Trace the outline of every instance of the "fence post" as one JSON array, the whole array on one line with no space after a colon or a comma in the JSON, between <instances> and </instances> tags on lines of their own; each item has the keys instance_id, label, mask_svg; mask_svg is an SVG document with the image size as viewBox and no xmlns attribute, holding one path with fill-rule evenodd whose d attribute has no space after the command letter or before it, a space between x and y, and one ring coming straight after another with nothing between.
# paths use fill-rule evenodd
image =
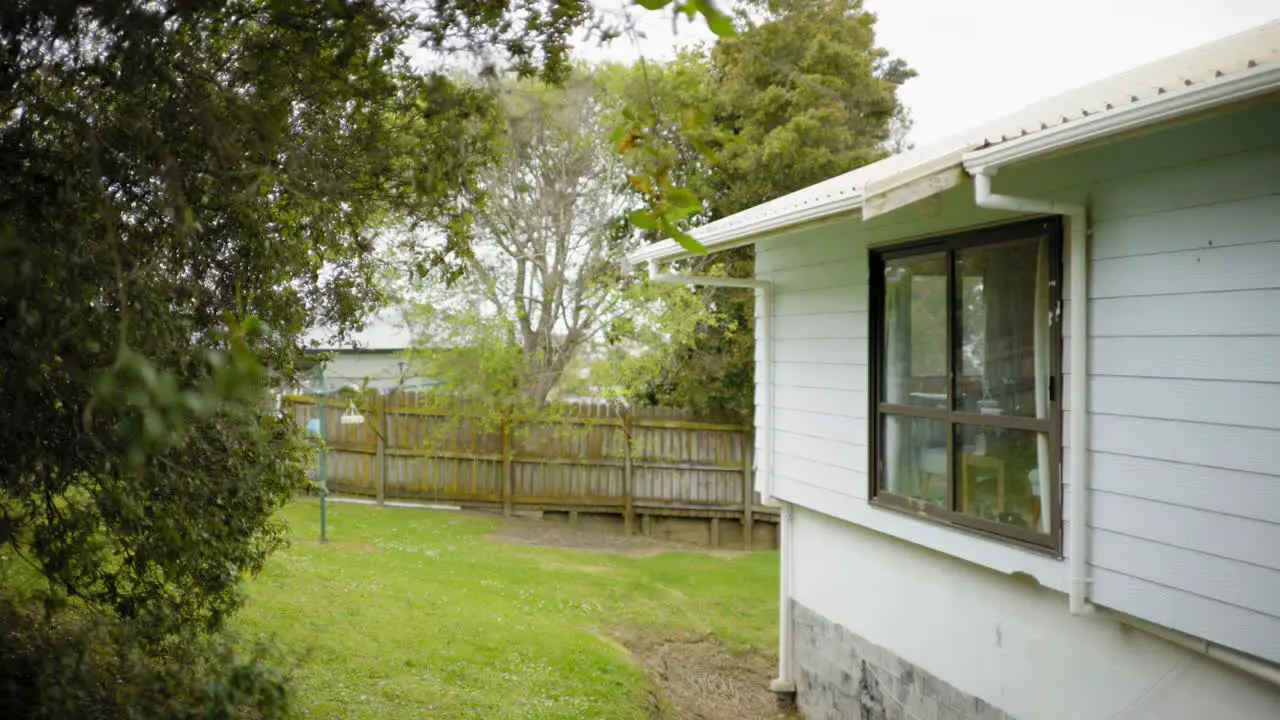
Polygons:
<instances>
[{"instance_id":1,"label":"fence post","mask_svg":"<svg viewBox=\"0 0 1280 720\"><path fill-rule=\"evenodd\" d=\"M375 434L377 440L375 462L376 501L380 505L385 504L385 499L388 469L387 448L387 435L389 424L387 416L388 410L388 402L386 393L380 393L375 405L377 411L376 416L377 430Z\"/></svg>"},{"instance_id":2,"label":"fence post","mask_svg":"<svg viewBox=\"0 0 1280 720\"><path fill-rule=\"evenodd\" d=\"M753 542L753 505L754 495L753 472L753 457L754 445L752 433L745 430L742 434L743 442L743 517L742 521L744 549L751 550Z\"/></svg>"},{"instance_id":3,"label":"fence post","mask_svg":"<svg viewBox=\"0 0 1280 720\"><path fill-rule=\"evenodd\" d=\"M630 536L634 534L635 526L635 514L634 503L631 422L631 414L624 410L622 414L622 422L623 450L624 454L622 486L624 506L623 510L624 528L624 536Z\"/></svg>"},{"instance_id":4,"label":"fence post","mask_svg":"<svg viewBox=\"0 0 1280 720\"><path fill-rule=\"evenodd\" d=\"M504 416L501 424L502 440L502 503L504 516L509 517L513 516L513 484L511 454L511 430L509 418Z\"/></svg>"}]
</instances>

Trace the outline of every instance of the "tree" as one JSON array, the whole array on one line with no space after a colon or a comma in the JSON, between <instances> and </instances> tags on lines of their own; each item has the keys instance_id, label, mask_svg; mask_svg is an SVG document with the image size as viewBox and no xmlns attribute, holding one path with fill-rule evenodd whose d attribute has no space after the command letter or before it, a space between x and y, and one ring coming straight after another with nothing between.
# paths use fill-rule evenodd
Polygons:
<instances>
[{"instance_id":1,"label":"tree","mask_svg":"<svg viewBox=\"0 0 1280 720\"><path fill-rule=\"evenodd\" d=\"M874 43L874 15L864 10L860 0L773 0L753 4L738 17L743 29L734 37L721 39L714 48L685 54L669 65L636 67L621 83L628 99L630 130L622 145L651 207L675 208L685 228L715 220L880 159L900 136L908 117L897 98L897 88L914 73ZM705 410L749 415L753 406L753 346L751 297L742 291L702 287L699 292L718 318L688 346L675 349L664 375L638 397L651 403L676 403ZM684 262L686 272L706 273L716 268L733 277L751 276L754 263L749 247ZM687 189L703 203L684 218L662 186Z\"/></svg>"},{"instance_id":2,"label":"tree","mask_svg":"<svg viewBox=\"0 0 1280 720\"><path fill-rule=\"evenodd\" d=\"M618 260L638 241L626 221L626 212L635 206L620 157L608 146L608 126L614 114L604 87L585 70L561 87L549 88L526 82L508 83L502 91L502 157L480 174L477 188L485 202L474 201L474 235L462 278L446 291L438 292L417 312L429 346L421 351L426 374L444 381L443 390L479 402L520 400L541 407L557 387L570 363L604 332L633 342L647 325L635 323L637 316L671 311L683 290L644 287L624 274Z\"/></svg>"},{"instance_id":3,"label":"tree","mask_svg":"<svg viewBox=\"0 0 1280 720\"><path fill-rule=\"evenodd\" d=\"M200 707L142 707L143 716L226 717L241 702L258 703L275 690L240 681L237 667L196 672L199 638L222 627L239 603L238 580L259 569L282 540L274 511L303 485L308 453L291 422L270 409L267 390L291 375L301 355L300 336L309 325L352 328L378 301L373 232L392 217L444 228L449 242L422 258L424 267L466 250L467 218L460 199L474 189L493 137L492 103L485 92L454 83L446 74L414 71L402 49L414 37L442 52L463 52L479 41L507 50L514 69L555 79L565 70L567 39L588 13L578 0L443 0L422 17L409 12L410 3L374 0L19 0L0 8L0 543L26 564L23 573L0 572L5 638L32 638L34 650L0 653L0 662L30 663L47 641L67 650L59 660L89 671L58 673L58 663L24 665L27 672L4 675L5 717L114 717L132 712L116 683L175 683L191 668L189 695L170 686L172 698L188 698ZM14 611L32 591L48 612Z\"/></svg>"}]
</instances>

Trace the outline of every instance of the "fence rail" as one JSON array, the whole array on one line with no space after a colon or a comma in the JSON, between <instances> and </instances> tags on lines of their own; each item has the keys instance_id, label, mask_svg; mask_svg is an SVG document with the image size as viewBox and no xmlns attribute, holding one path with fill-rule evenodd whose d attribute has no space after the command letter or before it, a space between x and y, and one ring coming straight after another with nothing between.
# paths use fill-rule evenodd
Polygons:
<instances>
[{"instance_id":1,"label":"fence rail","mask_svg":"<svg viewBox=\"0 0 1280 720\"><path fill-rule=\"evenodd\" d=\"M695 421L669 409L628 409L602 405L578 405L559 408L552 418L525 421L489 420L460 407L431 404L415 394L396 394L350 399L331 398L326 404L324 421L329 491L388 499L423 500L502 509L508 515L524 509L566 514L571 523L584 515L620 517L624 533L654 533L654 522L676 523L678 518L704 519L708 544L719 545L739 534L745 548L764 538L776 544L777 509L762 506L752 484L752 429L745 425ZM302 426L319 416L319 403L311 396L285 396L282 403ZM353 408L363 418L353 425L339 422Z\"/></svg>"}]
</instances>

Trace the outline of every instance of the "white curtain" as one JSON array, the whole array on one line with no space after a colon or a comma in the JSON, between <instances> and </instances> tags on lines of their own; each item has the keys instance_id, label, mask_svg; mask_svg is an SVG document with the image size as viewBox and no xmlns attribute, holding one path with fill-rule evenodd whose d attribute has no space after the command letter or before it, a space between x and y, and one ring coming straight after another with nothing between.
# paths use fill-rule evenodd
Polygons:
<instances>
[{"instance_id":1,"label":"white curtain","mask_svg":"<svg viewBox=\"0 0 1280 720\"><path fill-rule=\"evenodd\" d=\"M904 403L902 380L909 371L905 354L908 343L911 273L904 268L886 268L884 307L884 319L885 325L882 369L886 403ZM904 494L902 481L903 475L902 460L904 456L902 444L902 433L898 424L885 418L883 428L884 489L895 494Z\"/></svg>"},{"instance_id":2,"label":"white curtain","mask_svg":"<svg viewBox=\"0 0 1280 720\"><path fill-rule=\"evenodd\" d=\"M1036 284L1034 308L1034 353L1036 418L1047 420L1050 406L1048 394L1048 386L1050 362L1049 331L1053 311L1050 305L1049 289L1048 241L1044 238L1039 242L1036 269ZM1040 502L1039 525L1040 532L1049 532L1050 472L1050 461L1048 439L1046 433L1037 433L1037 462L1036 477L1038 486L1035 490Z\"/></svg>"}]
</instances>

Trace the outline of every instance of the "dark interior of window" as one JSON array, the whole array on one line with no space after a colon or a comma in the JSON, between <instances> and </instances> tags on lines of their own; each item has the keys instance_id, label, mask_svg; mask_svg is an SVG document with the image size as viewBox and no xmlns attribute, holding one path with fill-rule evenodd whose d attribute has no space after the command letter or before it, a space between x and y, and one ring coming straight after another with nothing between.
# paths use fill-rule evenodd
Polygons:
<instances>
[{"instance_id":1,"label":"dark interior of window","mask_svg":"<svg viewBox=\"0 0 1280 720\"><path fill-rule=\"evenodd\" d=\"M1061 223L1054 218L987 229L872 254L873 342L873 416L872 497L878 503L1056 553L1060 537L1059 507L1061 308Z\"/></svg>"}]
</instances>

